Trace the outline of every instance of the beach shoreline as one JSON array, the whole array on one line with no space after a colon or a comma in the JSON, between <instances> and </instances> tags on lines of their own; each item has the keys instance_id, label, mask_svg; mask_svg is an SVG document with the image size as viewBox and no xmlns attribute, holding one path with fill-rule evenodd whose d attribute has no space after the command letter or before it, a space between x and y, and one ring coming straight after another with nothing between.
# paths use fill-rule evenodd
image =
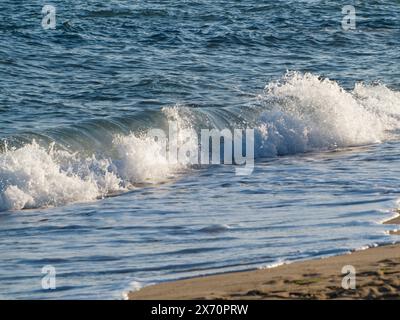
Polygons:
<instances>
[{"instance_id":1,"label":"beach shoreline","mask_svg":"<svg viewBox=\"0 0 400 320\"><path fill-rule=\"evenodd\" d=\"M291 263L272 268L266 269L227 273L215 275L198 277L152 285L127 294L129 300L181 300L214 299L256 300L261 299L400 299L400 244L390 244L366 249L342 255L319 259ZM349 275L349 268L353 267L355 272L355 289L343 289L342 282L344 277ZM400 215L382 223L394 225L400 224ZM395 242L400 233L398 230L390 232Z\"/></svg>"}]
</instances>

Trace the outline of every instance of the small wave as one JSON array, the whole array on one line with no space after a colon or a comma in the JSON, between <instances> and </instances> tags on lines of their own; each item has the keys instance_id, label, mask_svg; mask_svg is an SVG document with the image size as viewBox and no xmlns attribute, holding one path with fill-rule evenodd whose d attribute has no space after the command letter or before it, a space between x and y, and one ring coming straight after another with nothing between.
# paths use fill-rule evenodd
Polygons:
<instances>
[{"instance_id":1,"label":"small wave","mask_svg":"<svg viewBox=\"0 0 400 320\"><path fill-rule=\"evenodd\" d=\"M89 11L86 13L86 17L91 18L104 18L123 17L129 17L133 16L133 12L132 10L124 9L109 9L105 10Z\"/></svg>"},{"instance_id":2,"label":"small wave","mask_svg":"<svg viewBox=\"0 0 400 320\"><path fill-rule=\"evenodd\" d=\"M400 104L400 93L392 91L383 85L371 86L360 83L356 85L354 91L345 91L337 82L326 79L321 80L318 76L310 74L288 73L281 81L272 83L266 87L264 95L260 97L270 109L261 114L258 133L257 150L258 156L274 156L301 153L309 151L333 149L340 147L350 147L377 143L391 138L390 132L399 128Z\"/></svg>"},{"instance_id":3,"label":"small wave","mask_svg":"<svg viewBox=\"0 0 400 320\"><path fill-rule=\"evenodd\" d=\"M208 233L219 233L228 231L228 230L232 228L228 225L224 224L214 224L200 229L199 232Z\"/></svg>"},{"instance_id":4,"label":"small wave","mask_svg":"<svg viewBox=\"0 0 400 320\"><path fill-rule=\"evenodd\" d=\"M139 138L133 134L125 137L117 137L114 142L119 154L118 159L98 159L94 156L82 159L78 154L60 150L46 149L35 141L15 150L7 150L0 155L0 210L15 210L64 205L68 203L94 200L112 194L123 192L133 188L135 184L160 182L166 179L173 171L178 169L178 165L170 165L163 154L158 143L146 137Z\"/></svg>"},{"instance_id":5,"label":"small wave","mask_svg":"<svg viewBox=\"0 0 400 320\"><path fill-rule=\"evenodd\" d=\"M46 150L34 141L16 150L7 150L0 155L0 210L23 209L63 205L72 202L93 200L119 188L120 181L113 173L108 171L109 163L105 160L98 160L94 157L85 159L80 158L76 155L63 151Z\"/></svg>"},{"instance_id":6,"label":"small wave","mask_svg":"<svg viewBox=\"0 0 400 320\"><path fill-rule=\"evenodd\" d=\"M356 84L353 90L344 90L337 82L311 74L291 73L287 74L281 79L267 85L264 92L253 106L238 108L201 108L182 106L164 108L160 111L147 111L121 119L105 119L82 123L72 128L60 128L40 133L26 134L6 139L0 147L0 210L15 210L63 205L72 202L90 201L110 195L127 191L142 183L158 183L175 177L177 173L187 168L188 164L174 164L169 161L159 143L145 133L152 128L166 129L170 121L175 121L180 129L191 129L197 132L204 128L255 128L255 157L260 158L370 144L395 138L400 128L400 93L391 90L382 84L374 85ZM182 139L178 139L176 148L183 144ZM197 145L188 146L195 149Z\"/></svg>"},{"instance_id":7,"label":"small wave","mask_svg":"<svg viewBox=\"0 0 400 320\"><path fill-rule=\"evenodd\" d=\"M127 288L122 291L122 299L125 300L129 300L129 293L141 290L143 287L148 286L153 284L154 283L149 283L145 284L141 282L137 281L131 281L131 282ZM119 295L120 295L119 291L118 294Z\"/></svg>"},{"instance_id":8,"label":"small wave","mask_svg":"<svg viewBox=\"0 0 400 320\"><path fill-rule=\"evenodd\" d=\"M263 270L275 268L288 264L292 263L293 262L282 260L283 259L279 259L276 262L265 265L258 267L259 270Z\"/></svg>"}]
</instances>

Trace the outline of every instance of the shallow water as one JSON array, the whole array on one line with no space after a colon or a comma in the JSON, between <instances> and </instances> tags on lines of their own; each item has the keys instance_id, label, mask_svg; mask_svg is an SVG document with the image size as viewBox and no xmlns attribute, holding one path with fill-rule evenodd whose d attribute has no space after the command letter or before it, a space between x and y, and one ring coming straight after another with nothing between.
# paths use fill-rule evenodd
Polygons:
<instances>
[{"instance_id":1,"label":"shallow water","mask_svg":"<svg viewBox=\"0 0 400 320\"><path fill-rule=\"evenodd\" d=\"M378 223L393 215L400 188L398 131L400 127L399 58L399 4L393 1L357 2L357 30L345 32L341 29L341 4L330 1L228 1L106 2L72 0L68 2L52 1L57 7L57 29L45 31L40 25L42 1L22 5L2 0L0 11L5 18L0 20L0 136L3 140L0 156L0 298L123 298L123 291L152 283L196 275L254 268L290 261L332 255L367 246L395 241L384 232L392 227ZM256 163L254 173L248 176L236 176L234 165L171 167L142 133L153 127L166 128L170 120L177 121L182 129L253 127L256 133ZM55 266L57 274L57 289L48 291L41 289L42 269L46 265Z\"/></svg>"}]
</instances>

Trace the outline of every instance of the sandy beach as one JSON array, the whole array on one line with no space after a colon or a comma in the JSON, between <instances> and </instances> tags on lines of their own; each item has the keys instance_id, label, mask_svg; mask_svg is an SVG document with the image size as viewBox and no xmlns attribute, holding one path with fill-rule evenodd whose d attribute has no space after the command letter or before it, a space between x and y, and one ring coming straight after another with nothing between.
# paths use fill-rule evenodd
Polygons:
<instances>
[{"instance_id":1,"label":"sandy beach","mask_svg":"<svg viewBox=\"0 0 400 320\"><path fill-rule=\"evenodd\" d=\"M188 279L160 284L146 287L138 291L129 293L128 297L132 300L151 299L169 300L176 299L400 299L400 244L383 246L355 252L350 254L315 260L293 263L269 269L231 273ZM356 289L342 289L342 279L347 274L342 274L342 268L347 265L354 266L356 273ZM400 224L400 216L384 223L387 224ZM394 237L398 237L400 232L390 232Z\"/></svg>"}]
</instances>

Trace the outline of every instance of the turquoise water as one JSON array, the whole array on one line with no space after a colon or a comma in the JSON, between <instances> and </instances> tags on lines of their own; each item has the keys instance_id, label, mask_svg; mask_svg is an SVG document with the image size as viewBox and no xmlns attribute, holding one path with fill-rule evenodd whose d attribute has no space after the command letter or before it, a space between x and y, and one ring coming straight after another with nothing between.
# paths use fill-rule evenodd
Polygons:
<instances>
[{"instance_id":1,"label":"turquoise water","mask_svg":"<svg viewBox=\"0 0 400 320\"><path fill-rule=\"evenodd\" d=\"M393 227L379 223L393 215L399 192L399 132L400 124L399 59L400 7L397 1L352 1L357 13L355 30L343 31L341 9L347 2L317 1L107 1L51 1L57 10L56 30L44 30L41 25L43 1L32 1L27 5L3 0L0 5L0 84L0 298L69 299L120 299L125 291L153 283L191 276L275 265L284 262L338 254L372 245L396 241L386 233ZM237 176L233 165L171 166L146 137L147 130L154 128L166 129L172 120L184 129L252 127L255 131L255 170L250 176ZM42 269L46 264L56 268L57 289L41 289Z\"/></svg>"}]
</instances>

